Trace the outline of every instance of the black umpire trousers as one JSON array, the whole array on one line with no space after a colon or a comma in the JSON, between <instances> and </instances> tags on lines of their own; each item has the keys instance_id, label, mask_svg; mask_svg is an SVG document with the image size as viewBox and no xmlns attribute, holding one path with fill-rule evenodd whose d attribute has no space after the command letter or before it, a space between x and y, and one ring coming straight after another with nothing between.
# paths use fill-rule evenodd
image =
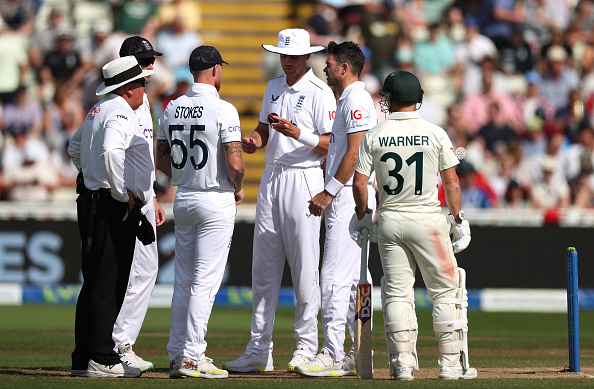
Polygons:
<instances>
[{"instance_id":1,"label":"black umpire trousers","mask_svg":"<svg viewBox=\"0 0 594 389\"><path fill-rule=\"evenodd\" d=\"M90 358L99 364L111 365L120 363L120 358L114 350L115 345L112 337L113 327L125 296L135 245L135 229L133 217L128 217L123 221L127 214L127 204L113 199L108 190L91 191L86 189L77 198L77 212L80 235L82 240L82 265L83 285L77 301L75 323L75 349L72 355L72 370L86 370Z\"/></svg>"}]
</instances>

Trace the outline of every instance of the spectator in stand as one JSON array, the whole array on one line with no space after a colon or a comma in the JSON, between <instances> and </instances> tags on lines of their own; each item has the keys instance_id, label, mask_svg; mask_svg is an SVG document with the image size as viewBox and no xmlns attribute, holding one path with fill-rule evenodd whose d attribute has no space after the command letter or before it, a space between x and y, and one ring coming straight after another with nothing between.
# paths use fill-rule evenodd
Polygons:
<instances>
[{"instance_id":1,"label":"spectator in stand","mask_svg":"<svg viewBox=\"0 0 594 389\"><path fill-rule=\"evenodd\" d=\"M594 167L594 129L586 123L582 123L578 131L577 138L577 143L570 145L563 153L561 157L561 162L560 171L567 182L568 182L576 178L580 172L580 167L583 163L582 160L589 158Z\"/></svg>"},{"instance_id":2,"label":"spectator in stand","mask_svg":"<svg viewBox=\"0 0 594 389\"><path fill-rule=\"evenodd\" d=\"M496 92L493 88L494 73L489 71L483 73L482 81L483 83L483 88L482 92L466 97L461 104L461 111L462 119L468 127L469 133L473 137L481 128L489 122L489 107L491 103L497 103L502 123L506 124L515 129L520 127L518 120L519 117L516 105L510 95L504 93Z\"/></svg>"},{"instance_id":3,"label":"spectator in stand","mask_svg":"<svg viewBox=\"0 0 594 389\"><path fill-rule=\"evenodd\" d=\"M416 43L414 49L414 64L417 71L421 74L439 75L448 78L454 69L454 45L450 38L442 33L438 23L433 23L428 27L429 33L428 39Z\"/></svg>"},{"instance_id":4,"label":"spectator in stand","mask_svg":"<svg viewBox=\"0 0 594 389\"><path fill-rule=\"evenodd\" d=\"M114 30L123 32L128 35L140 35L150 37L154 36L157 26L156 14L158 6L153 0L105 0L112 5L114 25Z\"/></svg>"},{"instance_id":5,"label":"spectator in stand","mask_svg":"<svg viewBox=\"0 0 594 389\"><path fill-rule=\"evenodd\" d=\"M23 84L15 90L13 101L5 105L2 117L2 126L4 130L14 134L27 132L33 136L37 137L41 136L43 125L43 112L41 104L36 100L29 98L27 89Z\"/></svg>"},{"instance_id":6,"label":"spectator in stand","mask_svg":"<svg viewBox=\"0 0 594 389\"><path fill-rule=\"evenodd\" d=\"M575 142L577 141L577 134L582 122L588 121L588 116L584 104L581 100L580 90L575 89L570 92L567 105L556 111L555 120L557 125L561 127L570 141Z\"/></svg>"},{"instance_id":7,"label":"spectator in stand","mask_svg":"<svg viewBox=\"0 0 594 389\"><path fill-rule=\"evenodd\" d=\"M45 56L49 53L57 50L57 39L60 32L69 27L66 20L65 15L62 9L53 8L49 14L48 25L46 28L36 30L31 37L31 42L29 50L29 55L32 66L39 72L43 68Z\"/></svg>"},{"instance_id":8,"label":"spectator in stand","mask_svg":"<svg viewBox=\"0 0 594 389\"><path fill-rule=\"evenodd\" d=\"M570 205L570 191L567 182L561 177L554 173L557 167L557 162L554 158L549 156L543 160L541 165L543 180L536 182L531 191L531 206L535 208L549 210L549 209L566 208Z\"/></svg>"},{"instance_id":9,"label":"spectator in stand","mask_svg":"<svg viewBox=\"0 0 594 389\"><path fill-rule=\"evenodd\" d=\"M162 103L162 108L161 112L164 112L166 107L170 102L187 93L193 83L193 77L191 73L187 67L185 68L178 68L175 73L175 79L176 85L173 93L163 98Z\"/></svg>"},{"instance_id":10,"label":"spectator in stand","mask_svg":"<svg viewBox=\"0 0 594 389\"><path fill-rule=\"evenodd\" d=\"M479 64L483 58L496 58L498 55L497 49L491 39L488 38L480 33L479 22L475 16L471 15L467 15L465 19L465 39L457 44L456 44L454 53L455 57L455 87L456 91L462 91L465 77L472 72L480 74L481 72Z\"/></svg>"},{"instance_id":11,"label":"spectator in stand","mask_svg":"<svg viewBox=\"0 0 594 389\"><path fill-rule=\"evenodd\" d=\"M512 179L509 183L507 187L503 198L500 202L500 207L510 209L522 209L530 207L530 192L528 188L519 184L519 183Z\"/></svg>"},{"instance_id":12,"label":"spectator in stand","mask_svg":"<svg viewBox=\"0 0 594 389\"><path fill-rule=\"evenodd\" d=\"M592 162L587 155L583 155L580 159L580 172L578 176L569 182L569 185L571 197L571 204L576 206L578 208L592 208L594 205L594 171Z\"/></svg>"},{"instance_id":13,"label":"spectator in stand","mask_svg":"<svg viewBox=\"0 0 594 389\"><path fill-rule=\"evenodd\" d=\"M547 52L548 65L547 70L543 77L541 88L541 95L551 101L557 110L561 109L567 105L569 101L569 96L572 90L579 89L580 85L580 80L577 74L571 68L567 66L567 62L568 56L566 50L560 46L551 46Z\"/></svg>"},{"instance_id":14,"label":"spectator in stand","mask_svg":"<svg viewBox=\"0 0 594 389\"><path fill-rule=\"evenodd\" d=\"M365 44L373 53L373 67L372 71L380 80L384 79L386 74L393 71L393 57L396 50L397 40L398 36L401 32L401 27L399 23L391 17L391 10L387 3L376 0L367 2L364 6L364 11L361 29Z\"/></svg>"},{"instance_id":15,"label":"spectator in stand","mask_svg":"<svg viewBox=\"0 0 594 389\"><path fill-rule=\"evenodd\" d=\"M594 43L594 5L592 0L581 0L577 5L574 11L571 16L570 24L578 27L581 32L583 36L583 40L590 43Z\"/></svg>"},{"instance_id":16,"label":"spectator in stand","mask_svg":"<svg viewBox=\"0 0 594 389\"><path fill-rule=\"evenodd\" d=\"M317 45L327 47L330 41L341 41L345 39L341 37L340 33L343 27L341 21L338 17L338 10L336 5L332 1L322 0L316 4L314 15L308 19L306 29L310 35L310 43L313 45Z\"/></svg>"},{"instance_id":17,"label":"spectator in stand","mask_svg":"<svg viewBox=\"0 0 594 389\"><path fill-rule=\"evenodd\" d=\"M192 30L197 31L200 29L202 22L202 13L200 5L197 0L172 0L170 1L165 1L160 3L157 13L157 18L158 28L166 27L172 23L173 19L179 16L183 19L183 25Z\"/></svg>"},{"instance_id":18,"label":"spectator in stand","mask_svg":"<svg viewBox=\"0 0 594 389\"><path fill-rule=\"evenodd\" d=\"M478 15L481 25L481 32L486 36L493 40L498 49L502 48L505 44L509 44L511 38L512 28L513 24L519 24L524 23L525 18L523 8L513 0L486 0L481 2L481 7Z\"/></svg>"},{"instance_id":19,"label":"spectator in stand","mask_svg":"<svg viewBox=\"0 0 594 389\"><path fill-rule=\"evenodd\" d=\"M52 151L50 156L52 165L56 170L58 174L58 186L52 191L51 196L52 201L75 201L77 196L75 189L76 183L76 178L79 173L72 161L70 154L68 153L69 139L67 139L62 146Z\"/></svg>"},{"instance_id":20,"label":"spectator in stand","mask_svg":"<svg viewBox=\"0 0 594 389\"><path fill-rule=\"evenodd\" d=\"M532 45L534 49L539 50L551 42L551 30L556 28L561 29L565 29L568 17L568 11L567 6L562 7L558 1L542 0L526 0L525 17L526 21L524 25L524 35L527 41Z\"/></svg>"},{"instance_id":21,"label":"spectator in stand","mask_svg":"<svg viewBox=\"0 0 594 389\"><path fill-rule=\"evenodd\" d=\"M0 93L0 106L5 103L12 100L13 94L22 82L29 63L26 50L27 44L25 38L9 30L3 20L0 16L0 53L2 53L2 61L0 61Z\"/></svg>"},{"instance_id":22,"label":"spectator in stand","mask_svg":"<svg viewBox=\"0 0 594 389\"><path fill-rule=\"evenodd\" d=\"M542 125L553 122L555 117L555 108L552 102L542 96L540 92L540 88L542 81L541 75L537 72L533 70L526 73L525 77L527 84L526 94L522 95L518 94L515 98L518 109L519 119L516 121L522 125L518 130L521 132L529 126L534 127L533 121L543 121Z\"/></svg>"},{"instance_id":23,"label":"spectator in stand","mask_svg":"<svg viewBox=\"0 0 594 389\"><path fill-rule=\"evenodd\" d=\"M0 2L0 15L6 24L9 30L16 32L22 36L25 37L29 36L34 30L35 26L35 19L37 10L33 1L31 0L4 0Z\"/></svg>"},{"instance_id":24,"label":"spectator in stand","mask_svg":"<svg viewBox=\"0 0 594 389\"><path fill-rule=\"evenodd\" d=\"M15 139L4 150L2 156L2 173L3 199L14 201L49 201L51 192L59 183L59 178L56 169L52 166L49 150L45 143L34 137L30 136L30 128L22 125L11 126L7 131Z\"/></svg>"},{"instance_id":25,"label":"spectator in stand","mask_svg":"<svg viewBox=\"0 0 594 389\"><path fill-rule=\"evenodd\" d=\"M71 83L74 85L80 85L87 70L83 65L81 56L78 50L74 48L74 34L72 30L68 29L63 29L57 35L57 49L47 54L44 59L44 66L41 73L41 79L43 84L55 86L66 83Z\"/></svg>"},{"instance_id":26,"label":"spectator in stand","mask_svg":"<svg viewBox=\"0 0 594 389\"><path fill-rule=\"evenodd\" d=\"M64 84L57 87L52 100L46 103L43 108L44 112L44 125L43 134L45 142L53 149L63 151L63 145L74 133L82 124L85 119L85 113L78 94L75 87L69 84Z\"/></svg>"},{"instance_id":27,"label":"spectator in stand","mask_svg":"<svg viewBox=\"0 0 594 389\"><path fill-rule=\"evenodd\" d=\"M459 177L462 202L465 206L465 208L480 208L482 209L494 207L497 202L496 195L488 185L484 177L478 172L474 168L470 163L463 159L456 167L456 171ZM443 188L440 189L443 193Z\"/></svg>"},{"instance_id":28,"label":"spectator in stand","mask_svg":"<svg viewBox=\"0 0 594 389\"><path fill-rule=\"evenodd\" d=\"M547 146L547 139L543 128L545 123L542 117L538 113L526 124L521 146L526 158L531 159L536 156L545 154Z\"/></svg>"},{"instance_id":29,"label":"spectator in stand","mask_svg":"<svg viewBox=\"0 0 594 389\"><path fill-rule=\"evenodd\" d=\"M534 68L534 62L531 49L528 43L524 40L520 26L515 26L512 29L511 37L509 41L503 44L500 49L500 53L502 61L502 67L505 74L510 75L515 75L519 74L523 75Z\"/></svg>"},{"instance_id":30,"label":"spectator in stand","mask_svg":"<svg viewBox=\"0 0 594 389\"><path fill-rule=\"evenodd\" d=\"M162 60L169 70L175 73L179 69L187 69L188 65L188 59L193 50L202 44L202 39L200 35L197 31L189 29L184 25L184 19L178 14L172 21L170 25L158 32L156 36L156 43L157 47L162 48L163 54Z\"/></svg>"}]
</instances>

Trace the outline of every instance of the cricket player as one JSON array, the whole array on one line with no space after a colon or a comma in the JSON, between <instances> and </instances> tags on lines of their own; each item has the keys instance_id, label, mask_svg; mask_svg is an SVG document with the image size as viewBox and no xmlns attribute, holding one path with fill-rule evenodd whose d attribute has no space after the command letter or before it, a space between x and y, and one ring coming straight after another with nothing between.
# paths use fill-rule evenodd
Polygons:
<instances>
[{"instance_id":1,"label":"cricket player","mask_svg":"<svg viewBox=\"0 0 594 389\"><path fill-rule=\"evenodd\" d=\"M328 84L339 98L329 146L326 167L325 188L311 199L309 207L312 214L320 217L323 211L326 230L323 260L320 279L322 319L325 340L322 349L313 361L298 366L294 369L301 374L311 376L341 376L354 374L354 359L352 351L347 359L344 350L345 324L353 336L357 290L360 272L360 251L356 243L350 238L349 223L355 204L352 192L352 179L361 141L366 132L377 124L377 112L371 95L364 89L365 85L358 79L365 63L365 56L359 47L353 42L336 43L331 41L328 46L328 56L325 69ZM368 184L370 209L375 209L375 198L373 186Z\"/></svg>"},{"instance_id":2,"label":"cricket player","mask_svg":"<svg viewBox=\"0 0 594 389\"><path fill-rule=\"evenodd\" d=\"M158 268L158 261L157 240L145 246L140 240L136 239L134 254L128 285L123 303L115 323L112 336L115 344L115 351L119 353L121 360L128 365L146 371L154 369L153 363L145 360L135 354L132 348L138 336L146 314L157 276ZM161 57L162 53L155 51L148 40L139 36L134 36L126 39L120 49L120 57L133 55L144 70L153 70L156 55ZM142 137L149 146L151 158L154 159L153 146L153 122L149 102L145 92L142 105L134 111L142 133ZM151 201L147 202L142 209L153 229L156 237L156 226L162 225L165 220L165 213L157 201L153 190ZM155 181L154 166L151 183ZM146 76L146 83L150 83L150 76Z\"/></svg>"},{"instance_id":3,"label":"cricket player","mask_svg":"<svg viewBox=\"0 0 594 389\"><path fill-rule=\"evenodd\" d=\"M190 54L189 67L195 80L189 92L169 103L159 121L157 167L172 178L172 184L178 186L174 202L175 234L175 279L171 310L170 338L167 346L170 362L170 377L226 378L229 373L214 366L211 359L205 356L206 346L205 335L214 300L222 281L231 242L236 212L236 205L242 202L244 195L242 183L244 175L244 164L241 152L241 132L238 112L233 105L220 99L218 94L221 84L222 66L225 62L217 49L211 46L199 46Z\"/></svg>"},{"instance_id":4,"label":"cricket player","mask_svg":"<svg viewBox=\"0 0 594 389\"><path fill-rule=\"evenodd\" d=\"M252 277L253 311L250 340L243 355L238 359L224 364L224 368L232 372L274 371L272 355L273 348L272 333L285 259L289 263L296 300L294 335L296 342L296 349L287 368L292 372L295 366L313 360L318 350L317 316L319 308L319 244L320 222L308 209L308 201L324 188L321 165L327 150L336 107L335 97L328 85L316 77L306 63L312 53L323 50L322 46L311 47L309 33L302 29L280 30L277 46L263 45L264 49L279 54L284 74L271 80L265 90L258 126L249 138L242 139L243 151L253 153L266 146L266 167L262 175L257 200L253 252Z\"/></svg>"},{"instance_id":5,"label":"cricket player","mask_svg":"<svg viewBox=\"0 0 594 389\"><path fill-rule=\"evenodd\" d=\"M378 246L384 274L381 285L382 301L391 376L399 380L411 380L418 365L416 346L417 323L414 305L414 293L415 271L418 266L433 303L433 326L439 345L439 379L471 379L477 377L477 371L469 366L467 338L467 299L464 270L458 267L454 254L466 248L470 242L470 228L462 210L459 181L454 167L459 163L450 140L443 129L421 119L416 112L417 104L422 103L423 91L417 77L412 73L399 70L388 75L380 92L383 111L391 113L386 120L367 133L361 143L353 185L357 216L353 218L353 230L373 229L371 217L368 213L368 178L375 170L379 193ZM438 174L441 174L447 205L452 215L442 215L438 197ZM450 227L453 233L454 243L449 240Z\"/></svg>"}]
</instances>

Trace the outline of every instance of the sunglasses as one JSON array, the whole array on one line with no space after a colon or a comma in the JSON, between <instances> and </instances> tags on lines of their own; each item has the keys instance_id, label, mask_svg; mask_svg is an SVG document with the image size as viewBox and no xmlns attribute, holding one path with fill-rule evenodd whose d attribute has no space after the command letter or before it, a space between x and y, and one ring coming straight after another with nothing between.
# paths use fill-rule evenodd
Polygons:
<instances>
[{"instance_id":1,"label":"sunglasses","mask_svg":"<svg viewBox=\"0 0 594 389\"><path fill-rule=\"evenodd\" d=\"M149 58L142 58L138 59L138 63L142 66L140 67L147 67L155 63L155 57L151 57Z\"/></svg>"}]
</instances>

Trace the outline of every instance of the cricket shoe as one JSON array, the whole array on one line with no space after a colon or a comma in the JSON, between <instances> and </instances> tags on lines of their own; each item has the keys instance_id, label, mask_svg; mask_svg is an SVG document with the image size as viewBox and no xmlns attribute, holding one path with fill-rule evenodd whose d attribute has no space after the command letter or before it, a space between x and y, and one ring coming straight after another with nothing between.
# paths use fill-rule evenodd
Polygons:
<instances>
[{"instance_id":1,"label":"cricket shoe","mask_svg":"<svg viewBox=\"0 0 594 389\"><path fill-rule=\"evenodd\" d=\"M179 370L179 374L183 376L198 378L213 379L220 379L228 377L228 372L224 370L218 368L212 364L212 359L207 357L197 361L188 357L184 357L182 361L181 367Z\"/></svg>"},{"instance_id":2,"label":"cricket shoe","mask_svg":"<svg viewBox=\"0 0 594 389\"><path fill-rule=\"evenodd\" d=\"M104 365L96 362L92 360L89 360L88 367L86 373L86 377L105 378L116 378L120 377L127 378L133 378L140 377L142 373L140 369L133 367L131 367L123 363L120 363L112 365Z\"/></svg>"},{"instance_id":3,"label":"cricket shoe","mask_svg":"<svg viewBox=\"0 0 594 389\"><path fill-rule=\"evenodd\" d=\"M169 377L173 379L181 378L185 378L179 372L180 367L181 369L182 361L182 356L178 355L173 358L175 359L170 360L170 368Z\"/></svg>"},{"instance_id":4,"label":"cricket shoe","mask_svg":"<svg viewBox=\"0 0 594 389\"><path fill-rule=\"evenodd\" d=\"M395 372L394 380L413 380L414 378L414 368L412 367L397 367L399 368L394 368Z\"/></svg>"},{"instance_id":5,"label":"cricket shoe","mask_svg":"<svg viewBox=\"0 0 594 389\"><path fill-rule=\"evenodd\" d=\"M294 351L293 356L291 360L288 364L288 371L292 372L295 371L295 367L302 364L310 362L315 358L315 355L310 351L308 347L302 345L298 346L296 351Z\"/></svg>"},{"instance_id":6,"label":"cricket shoe","mask_svg":"<svg viewBox=\"0 0 594 389\"><path fill-rule=\"evenodd\" d=\"M140 357L136 355L132 348L131 344L126 344L118 347L118 353L122 362L129 366L134 367L139 369L143 372L149 371L154 369L154 366L152 362L146 361Z\"/></svg>"},{"instance_id":7,"label":"cricket shoe","mask_svg":"<svg viewBox=\"0 0 594 389\"><path fill-rule=\"evenodd\" d=\"M356 375L356 365L354 357L354 355L348 355L347 354L343 360L343 370L349 371L351 373L349 374L344 374L347 375Z\"/></svg>"},{"instance_id":8,"label":"cricket shoe","mask_svg":"<svg viewBox=\"0 0 594 389\"><path fill-rule=\"evenodd\" d=\"M274 371L273 359L271 353L263 354L248 353L246 352L237 359L223 364L223 368L232 372L270 372Z\"/></svg>"},{"instance_id":9,"label":"cricket shoe","mask_svg":"<svg viewBox=\"0 0 594 389\"><path fill-rule=\"evenodd\" d=\"M322 348L321 352L310 362L305 363L295 366L294 371L302 375L317 377L338 377L352 374L351 370L345 370L343 361L335 362L328 349Z\"/></svg>"},{"instance_id":10,"label":"cricket shoe","mask_svg":"<svg viewBox=\"0 0 594 389\"><path fill-rule=\"evenodd\" d=\"M443 379L455 380L460 379L472 379L477 378L478 374L477 370L471 367L466 370L459 364L455 366L440 366L440 372L438 378Z\"/></svg>"}]
</instances>

